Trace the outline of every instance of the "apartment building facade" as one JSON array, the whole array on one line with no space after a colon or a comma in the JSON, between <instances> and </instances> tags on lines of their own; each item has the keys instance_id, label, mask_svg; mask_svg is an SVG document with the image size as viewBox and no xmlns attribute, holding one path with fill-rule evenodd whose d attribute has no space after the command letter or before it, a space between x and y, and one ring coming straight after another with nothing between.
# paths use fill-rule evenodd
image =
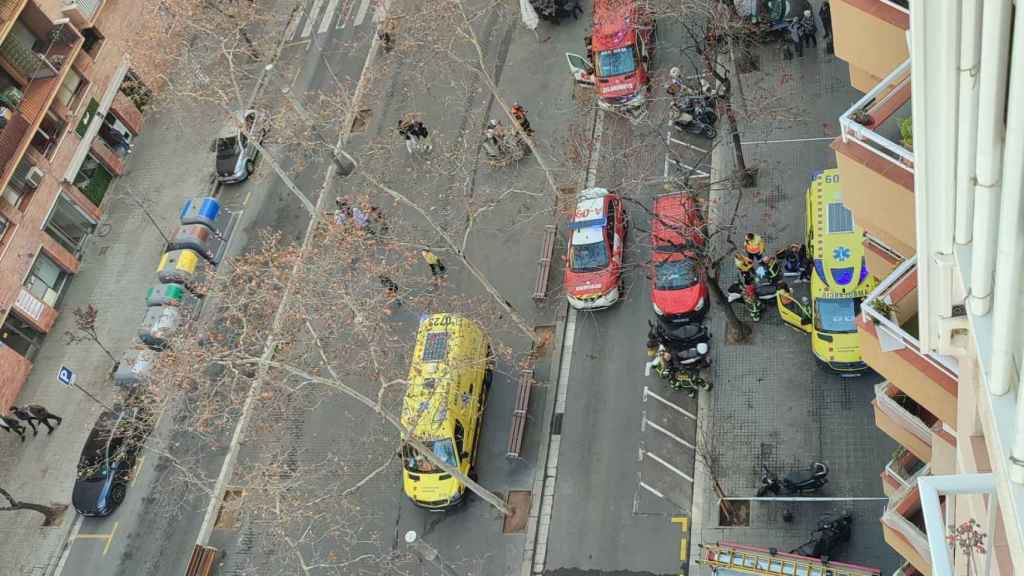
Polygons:
<instances>
[{"instance_id":1,"label":"apartment building facade","mask_svg":"<svg viewBox=\"0 0 1024 576\"><path fill-rule=\"evenodd\" d=\"M851 85L866 94L840 118L842 134L832 144L841 176L844 201L864 229L868 268L881 280L877 289L863 301L857 323L864 359L883 379L872 402L876 425L901 445L880 475L888 503L880 519L886 542L906 560L898 574L1024 574L1024 346L1024 204L1024 10L1012 0L831 0L836 56L849 63ZM984 535L984 549L969 554L949 543L953 528L972 520Z\"/></svg>"},{"instance_id":2,"label":"apartment building facade","mask_svg":"<svg viewBox=\"0 0 1024 576\"><path fill-rule=\"evenodd\" d=\"M141 3L130 0L0 0L0 203L0 406L10 406L32 368L32 359L60 313L61 295L82 265L84 242L97 231L110 182L124 171L124 161L134 137L142 130L142 112L150 93L132 71L122 40Z\"/></svg>"}]
</instances>

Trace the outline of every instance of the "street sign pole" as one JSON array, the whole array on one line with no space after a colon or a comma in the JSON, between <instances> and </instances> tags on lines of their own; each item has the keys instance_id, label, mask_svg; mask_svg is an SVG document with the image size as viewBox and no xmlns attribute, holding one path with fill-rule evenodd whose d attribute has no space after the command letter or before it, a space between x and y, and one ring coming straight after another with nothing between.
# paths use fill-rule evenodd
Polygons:
<instances>
[{"instance_id":1,"label":"street sign pole","mask_svg":"<svg viewBox=\"0 0 1024 576\"><path fill-rule=\"evenodd\" d=\"M66 386L73 387L78 389L96 403L106 409L111 411L113 410L87 390L83 388L76 383L76 376L72 370L64 366L63 366L58 370L57 377L59 382Z\"/></svg>"}]
</instances>

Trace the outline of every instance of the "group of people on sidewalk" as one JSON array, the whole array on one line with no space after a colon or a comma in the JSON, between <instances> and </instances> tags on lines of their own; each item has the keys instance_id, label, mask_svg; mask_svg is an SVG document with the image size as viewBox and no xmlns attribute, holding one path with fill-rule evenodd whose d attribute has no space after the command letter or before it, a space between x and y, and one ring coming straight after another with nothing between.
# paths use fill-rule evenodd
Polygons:
<instances>
[{"instance_id":1,"label":"group of people on sidewalk","mask_svg":"<svg viewBox=\"0 0 1024 576\"><path fill-rule=\"evenodd\" d=\"M62 418L48 411L44 406L36 404L29 404L22 406L11 406L10 411L13 416L0 414L0 426L8 432L16 433L24 443L25 439L25 426L20 422L27 422L33 432L33 436L38 435L37 423L46 426L49 434L55 430L55 426L50 424L50 420L56 420L56 426L61 426Z\"/></svg>"},{"instance_id":2,"label":"group of people on sidewalk","mask_svg":"<svg viewBox=\"0 0 1024 576\"><path fill-rule=\"evenodd\" d=\"M787 36L784 46L784 59L793 59L793 51L800 57L804 57L804 47L817 47L817 26L812 10L804 10L802 17L795 19L789 23L786 30ZM832 27L830 5L828 0L824 0L818 12L818 17L821 22L824 33L824 39L826 43L826 51L832 54Z\"/></svg>"}]
</instances>

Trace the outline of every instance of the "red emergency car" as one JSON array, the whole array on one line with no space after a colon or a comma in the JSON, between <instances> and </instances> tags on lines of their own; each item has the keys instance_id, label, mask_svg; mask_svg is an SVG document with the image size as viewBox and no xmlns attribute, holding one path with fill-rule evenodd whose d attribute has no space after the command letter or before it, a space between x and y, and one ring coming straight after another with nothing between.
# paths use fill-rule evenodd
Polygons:
<instances>
[{"instance_id":1,"label":"red emergency car","mask_svg":"<svg viewBox=\"0 0 1024 576\"><path fill-rule=\"evenodd\" d=\"M600 309L613 305L620 298L620 282L625 235L627 226L622 200L619 196L603 188L590 188L578 193L574 217L569 225L572 231L567 252L564 280L569 304L578 309Z\"/></svg>"},{"instance_id":2,"label":"red emergency car","mask_svg":"<svg viewBox=\"0 0 1024 576\"><path fill-rule=\"evenodd\" d=\"M684 323L698 321L704 317L709 306L709 297L705 274L700 261L700 256L705 244L705 229L700 205L693 197L683 193L674 193L658 196L654 201L652 228L652 292L651 297L654 310L664 321Z\"/></svg>"},{"instance_id":3,"label":"red emergency car","mask_svg":"<svg viewBox=\"0 0 1024 576\"><path fill-rule=\"evenodd\" d=\"M569 53L565 54L575 79L578 83L596 86L599 105L605 108L636 115L645 110L646 96L650 82L650 68L654 58L656 35L656 23L652 12L644 0L594 0L593 28L587 57Z\"/></svg>"}]
</instances>

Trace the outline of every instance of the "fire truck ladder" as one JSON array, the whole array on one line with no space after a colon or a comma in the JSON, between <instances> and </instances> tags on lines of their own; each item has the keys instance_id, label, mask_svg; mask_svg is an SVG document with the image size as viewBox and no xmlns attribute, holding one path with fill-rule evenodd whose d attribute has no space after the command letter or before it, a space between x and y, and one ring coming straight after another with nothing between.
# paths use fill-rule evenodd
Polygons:
<instances>
[{"instance_id":1,"label":"fire truck ladder","mask_svg":"<svg viewBox=\"0 0 1024 576\"><path fill-rule=\"evenodd\" d=\"M774 549L765 549L734 543L724 542L712 544L701 544L701 550L697 562L710 568L715 573L721 576L746 575L773 576L879 576L880 570L857 565L838 562L826 562L819 559L781 552Z\"/></svg>"}]
</instances>

